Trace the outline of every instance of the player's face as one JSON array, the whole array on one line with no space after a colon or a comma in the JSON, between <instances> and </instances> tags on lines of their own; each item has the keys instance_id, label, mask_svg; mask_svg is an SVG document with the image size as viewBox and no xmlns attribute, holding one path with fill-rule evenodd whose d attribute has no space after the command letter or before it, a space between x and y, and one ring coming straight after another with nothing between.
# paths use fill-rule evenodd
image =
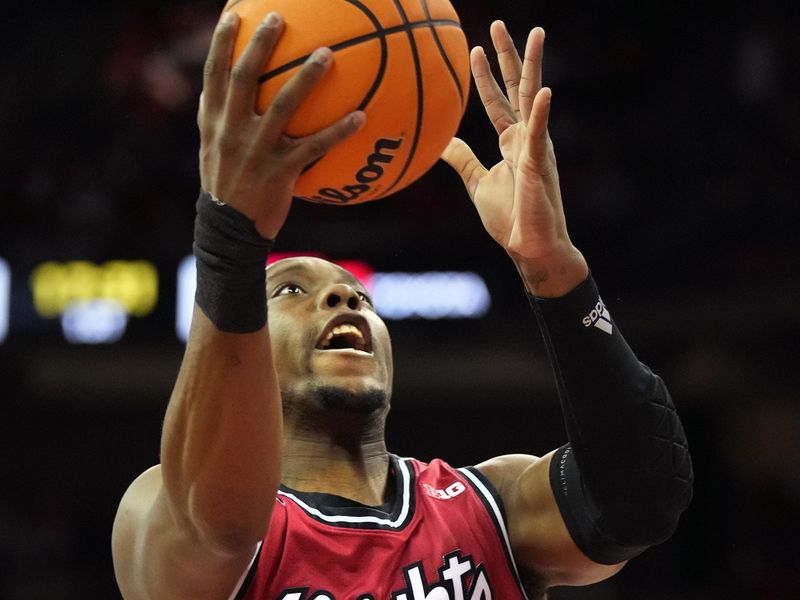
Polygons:
<instances>
[{"instance_id":1,"label":"player's face","mask_svg":"<svg viewBox=\"0 0 800 600\"><path fill-rule=\"evenodd\" d=\"M273 356L281 388L295 397L310 396L320 388L334 388L356 395L382 391L389 397L392 377L392 360L390 339L385 324L375 312L365 289L353 275L333 263L316 258L302 257L278 261L269 267L267 279L270 336Z\"/></svg>"}]
</instances>

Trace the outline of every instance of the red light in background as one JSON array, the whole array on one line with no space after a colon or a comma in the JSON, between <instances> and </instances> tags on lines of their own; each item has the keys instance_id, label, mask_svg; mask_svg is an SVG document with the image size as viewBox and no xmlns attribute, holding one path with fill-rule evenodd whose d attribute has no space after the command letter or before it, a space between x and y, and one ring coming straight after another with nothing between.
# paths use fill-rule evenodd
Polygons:
<instances>
[{"instance_id":1,"label":"red light in background","mask_svg":"<svg viewBox=\"0 0 800 600\"><path fill-rule=\"evenodd\" d=\"M338 265L352 273L371 293L372 290L372 277L375 269L366 261L349 259L335 259L327 256L320 252L312 251L308 252L275 252L270 254L267 263L268 266L282 259L302 256L321 258Z\"/></svg>"},{"instance_id":2,"label":"red light in background","mask_svg":"<svg viewBox=\"0 0 800 600\"><path fill-rule=\"evenodd\" d=\"M268 266L276 262L287 258L308 256L312 257L328 259L320 252L271 252L268 257L267 266Z\"/></svg>"}]
</instances>

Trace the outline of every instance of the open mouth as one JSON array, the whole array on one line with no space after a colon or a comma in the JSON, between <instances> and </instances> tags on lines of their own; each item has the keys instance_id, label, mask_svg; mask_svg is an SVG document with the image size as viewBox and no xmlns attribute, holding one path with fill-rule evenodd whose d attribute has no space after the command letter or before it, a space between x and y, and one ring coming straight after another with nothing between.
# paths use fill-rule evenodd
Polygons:
<instances>
[{"instance_id":1,"label":"open mouth","mask_svg":"<svg viewBox=\"0 0 800 600\"><path fill-rule=\"evenodd\" d=\"M340 350L349 349L372 354L372 348L370 332L367 323L363 318L350 315L343 315L329 323L316 346L320 350Z\"/></svg>"}]
</instances>

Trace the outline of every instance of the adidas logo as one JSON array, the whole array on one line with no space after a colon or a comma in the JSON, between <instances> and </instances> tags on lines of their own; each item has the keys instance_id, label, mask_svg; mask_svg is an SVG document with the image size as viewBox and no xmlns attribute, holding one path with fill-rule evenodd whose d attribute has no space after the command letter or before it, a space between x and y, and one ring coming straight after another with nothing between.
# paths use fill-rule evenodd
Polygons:
<instances>
[{"instance_id":1,"label":"adidas logo","mask_svg":"<svg viewBox=\"0 0 800 600\"><path fill-rule=\"evenodd\" d=\"M612 334L613 329L610 314L605 305L600 297L598 297L598 302L588 315L583 318L582 322L585 327L593 326L610 335Z\"/></svg>"}]
</instances>

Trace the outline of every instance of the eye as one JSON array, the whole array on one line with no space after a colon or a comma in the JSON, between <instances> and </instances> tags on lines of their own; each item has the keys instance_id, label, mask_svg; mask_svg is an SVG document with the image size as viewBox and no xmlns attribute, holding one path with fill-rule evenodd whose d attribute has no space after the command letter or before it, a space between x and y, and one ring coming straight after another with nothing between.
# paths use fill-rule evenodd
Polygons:
<instances>
[{"instance_id":1,"label":"eye","mask_svg":"<svg viewBox=\"0 0 800 600\"><path fill-rule=\"evenodd\" d=\"M271 297L275 297L283 295L295 295L305 293L305 290L300 286L294 283L284 283L275 288Z\"/></svg>"},{"instance_id":2,"label":"eye","mask_svg":"<svg viewBox=\"0 0 800 600\"><path fill-rule=\"evenodd\" d=\"M373 304L372 299L365 293L357 290L357 294L361 300L363 302L370 305L371 307Z\"/></svg>"}]
</instances>

